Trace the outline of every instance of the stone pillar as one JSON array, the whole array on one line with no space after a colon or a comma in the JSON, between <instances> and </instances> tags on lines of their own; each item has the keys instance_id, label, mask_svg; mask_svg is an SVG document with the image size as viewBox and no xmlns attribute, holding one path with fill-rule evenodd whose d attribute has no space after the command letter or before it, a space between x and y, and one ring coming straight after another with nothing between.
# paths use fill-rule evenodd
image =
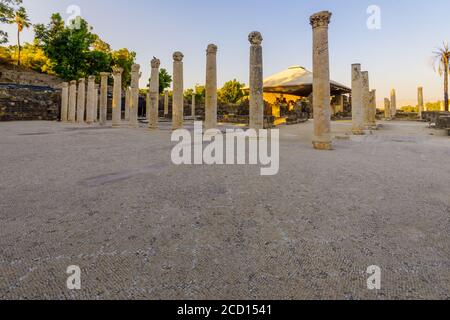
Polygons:
<instances>
[{"instance_id":1,"label":"stone pillar","mask_svg":"<svg viewBox=\"0 0 450 320\"><path fill-rule=\"evenodd\" d=\"M159 123L159 74L160 60L154 57L151 62L151 77L149 89L149 110L147 110L147 115L148 119L149 129L158 129Z\"/></svg>"},{"instance_id":2,"label":"stone pillar","mask_svg":"<svg viewBox=\"0 0 450 320\"><path fill-rule=\"evenodd\" d=\"M423 87L419 87L418 90L418 115L419 119L422 119L422 114L424 110L424 104L423 91Z\"/></svg>"},{"instance_id":3,"label":"stone pillar","mask_svg":"<svg viewBox=\"0 0 450 320\"><path fill-rule=\"evenodd\" d=\"M376 99L376 90L371 90L369 94L369 128L373 130L375 130L377 129L376 118L376 112L377 108Z\"/></svg>"},{"instance_id":4,"label":"stone pillar","mask_svg":"<svg viewBox=\"0 0 450 320\"><path fill-rule=\"evenodd\" d=\"M83 79L85 78L79 79L78 89L77 106L77 122L80 123L84 123L85 112L86 100L86 86L85 79Z\"/></svg>"},{"instance_id":5,"label":"stone pillar","mask_svg":"<svg viewBox=\"0 0 450 320\"><path fill-rule=\"evenodd\" d=\"M69 103L68 118L68 122L74 123L76 119L76 114L77 94L77 81L74 80L70 82L69 93Z\"/></svg>"},{"instance_id":6,"label":"stone pillar","mask_svg":"<svg viewBox=\"0 0 450 320\"><path fill-rule=\"evenodd\" d=\"M217 126L217 53L218 47L214 44L209 44L206 51L206 71L205 94L205 131L211 129L215 129ZM194 115L195 115L195 110L193 111ZM262 63L261 68L262 70Z\"/></svg>"},{"instance_id":7,"label":"stone pillar","mask_svg":"<svg viewBox=\"0 0 450 320\"><path fill-rule=\"evenodd\" d=\"M332 150L331 128L330 85L329 55L328 40L328 27L332 14L327 11L322 11L311 16L310 20L313 30L313 101L314 123L314 133L313 144L315 149L324 150Z\"/></svg>"},{"instance_id":8,"label":"stone pillar","mask_svg":"<svg viewBox=\"0 0 450 320\"><path fill-rule=\"evenodd\" d=\"M99 112L98 108L99 104L99 85L96 84L95 86L94 93L94 122L98 122L99 116Z\"/></svg>"},{"instance_id":9,"label":"stone pillar","mask_svg":"<svg viewBox=\"0 0 450 320\"><path fill-rule=\"evenodd\" d=\"M395 117L397 113L397 106L396 97L396 93L395 89L392 89L391 92L391 97L390 101L391 105L390 104L391 116L392 118L396 118Z\"/></svg>"},{"instance_id":10,"label":"stone pillar","mask_svg":"<svg viewBox=\"0 0 450 320\"><path fill-rule=\"evenodd\" d=\"M194 94L193 93L192 98L191 111L191 115L194 119L195 121L196 113L196 95Z\"/></svg>"},{"instance_id":11,"label":"stone pillar","mask_svg":"<svg viewBox=\"0 0 450 320\"><path fill-rule=\"evenodd\" d=\"M123 69L120 67L115 66L114 68L113 66L113 75L114 81L113 90L112 113L112 126L115 127L120 127L121 123L121 118L122 96L122 77Z\"/></svg>"},{"instance_id":12,"label":"stone pillar","mask_svg":"<svg viewBox=\"0 0 450 320\"><path fill-rule=\"evenodd\" d=\"M139 101L139 82L141 74L140 71L140 64L133 64L131 72L131 88L130 95L129 118L129 123L130 127L135 128L139 127L138 119Z\"/></svg>"},{"instance_id":13,"label":"stone pillar","mask_svg":"<svg viewBox=\"0 0 450 320\"><path fill-rule=\"evenodd\" d=\"M165 90L164 93L164 115L166 118L169 114L169 94L168 90Z\"/></svg>"},{"instance_id":14,"label":"stone pillar","mask_svg":"<svg viewBox=\"0 0 450 320\"><path fill-rule=\"evenodd\" d=\"M87 99L86 110L86 120L87 124L92 124L94 121L95 95L94 97L95 85L95 76L89 76L88 79Z\"/></svg>"},{"instance_id":15,"label":"stone pillar","mask_svg":"<svg viewBox=\"0 0 450 320\"><path fill-rule=\"evenodd\" d=\"M100 105L99 120L100 125L105 125L107 120L107 116L108 92L108 78L110 75L110 73L109 73L104 72L100 73L101 78L100 95L100 102L99 100Z\"/></svg>"},{"instance_id":16,"label":"stone pillar","mask_svg":"<svg viewBox=\"0 0 450 320\"><path fill-rule=\"evenodd\" d=\"M248 39L251 44L250 51L250 77L249 81L250 95L250 111L249 109L250 116L249 123L250 129L259 130L264 128L264 110L263 87L263 53L261 44L263 40L263 38L260 32L255 31L250 33Z\"/></svg>"},{"instance_id":17,"label":"stone pillar","mask_svg":"<svg viewBox=\"0 0 450 320\"><path fill-rule=\"evenodd\" d=\"M343 95L339 95L337 98L337 100L336 113L343 113L344 111L344 97Z\"/></svg>"},{"instance_id":18,"label":"stone pillar","mask_svg":"<svg viewBox=\"0 0 450 320\"><path fill-rule=\"evenodd\" d=\"M69 95L69 84L66 82L65 81L62 85L61 105L61 122L65 122L64 123L68 121L68 115Z\"/></svg>"},{"instance_id":19,"label":"stone pillar","mask_svg":"<svg viewBox=\"0 0 450 320\"><path fill-rule=\"evenodd\" d=\"M352 67L352 127L352 131L354 135L364 135L364 124L363 101L363 90L362 83L361 64L353 64Z\"/></svg>"},{"instance_id":20,"label":"stone pillar","mask_svg":"<svg viewBox=\"0 0 450 320\"><path fill-rule=\"evenodd\" d=\"M366 70L361 72L362 83L363 103L363 108L364 128L366 129L370 129L370 105L369 103L370 95L369 74Z\"/></svg>"},{"instance_id":21,"label":"stone pillar","mask_svg":"<svg viewBox=\"0 0 450 320\"><path fill-rule=\"evenodd\" d=\"M389 98L385 98L384 100L384 104L385 118L387 120L391 120L392 118L392 114L390 106L390 100Z\"/></svg>"},{"instance_id":22,"label":"stone pillar","mask_svg":"<svg viewBox=\"0 0 450 320\"><path fill-rule=\"evenodd\" d=\"M173 85L172 120L172 129L175 130L179 129L183 127L184 119L184 99L183 92L184 88L183 71L183 61L184 55L180 52L175 52L173 55Z\"/></svg>"},{"instance_id":23,"label":"stone pillar","mask_svg":"<svg viewBox=\"0 0 450 320\"><path fill-rule=\"evenodd\" d=\"M130 121L130 108L131 92L131 88L129 87L126 88L125 97L125 121Z\"/></svg>"}]
</instances>

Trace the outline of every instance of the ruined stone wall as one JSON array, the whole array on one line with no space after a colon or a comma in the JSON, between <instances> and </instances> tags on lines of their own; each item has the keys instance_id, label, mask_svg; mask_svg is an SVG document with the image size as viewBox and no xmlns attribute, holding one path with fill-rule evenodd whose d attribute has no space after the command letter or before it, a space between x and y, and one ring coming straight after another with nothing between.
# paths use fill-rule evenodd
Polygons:
<instances>
[{"instance_id":1,"label":"ruined stone wall","mask_svg":"<svg viewBox=\"0 0 450 320\"><path fill-rule=\"evenodd\" d=\"M60 91L47 87L41 87L4 85L0 85L0 121L34 120L56 120L59 118L60 100Z\"/></svg>"},{"instance_id":2,"label":"ruined stone wall","mask_svg":"<svg viewBox=\"0 0 450 320\"><path fill-rule=\"evenodd\" d=\"M62 80L54 76L46 74L39 73L35 71L27 69L22 68L11 64L0 63L0 83L7 83L25 85L41 86L46 87L50 87L56 89L61 88Z\"/></svg>"}]
</instances>

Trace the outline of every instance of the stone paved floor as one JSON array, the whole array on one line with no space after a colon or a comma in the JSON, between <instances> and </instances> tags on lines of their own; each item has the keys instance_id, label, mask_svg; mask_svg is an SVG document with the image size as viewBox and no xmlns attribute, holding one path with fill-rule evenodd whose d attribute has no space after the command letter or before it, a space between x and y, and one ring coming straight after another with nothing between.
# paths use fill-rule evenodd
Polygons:
<instances>
[{"instance_id":1,"label":"stone paved floor","mask_svg":"<svg viewBox=\"0 0 450 320\"><path fill-rule=\"evenodd\" d=\"M169 125L164 123L164 130L150 133L144 129L101 129L47 122L0 122L0 298L79 299L373 299L450 299L450 138L434 135L421 123L390 122L373 135L337 141L333 152L314 151L310 145L311 123L281 128L281 167L278 176L261 177L257 166L174 166L170 161L171 144ZM66 289L66 267L77 264L82 269L82 290L74 292ZM368 291L366 268L376 264L382 268L382 291ZM334 131L340 135L350 130L350 123L333 123Z\"/></svg>"}]
</instances>

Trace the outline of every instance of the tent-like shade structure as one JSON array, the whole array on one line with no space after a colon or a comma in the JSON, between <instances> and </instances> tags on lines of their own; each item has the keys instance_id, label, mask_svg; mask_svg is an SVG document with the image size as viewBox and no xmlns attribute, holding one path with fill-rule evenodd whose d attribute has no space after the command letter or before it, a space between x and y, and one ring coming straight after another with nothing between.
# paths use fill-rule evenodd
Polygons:
<instances>
[{"instance_id":1,"label":"tent-like shade structure","mask_svg":"<svg viewBox=\"0 0 450 320\"><path fill-rule=\"evenodd\" d=\"M285 94L307 97L312 93L313 73L300 66L293 66L264 80L264 93ZM334 81L330 81L331 89L331 95L351 94L351 89L341 84Z\"/></svg>"}]
</instances>

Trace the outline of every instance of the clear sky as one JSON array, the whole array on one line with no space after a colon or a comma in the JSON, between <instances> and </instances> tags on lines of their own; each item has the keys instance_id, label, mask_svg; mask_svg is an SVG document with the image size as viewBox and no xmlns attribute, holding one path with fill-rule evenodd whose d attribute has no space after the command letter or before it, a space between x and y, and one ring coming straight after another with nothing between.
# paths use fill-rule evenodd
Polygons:
<instances>
[{"instance_id":1,"label":"clear sky","mask_svg":"<svg viewBox=\"0 0 450 320\"><path fill-rule=\"evenodd\" d=\"M312 34L308 16L317 11L330 10L333 14L330 30L330 48L331 76L333 80L350 85L351 63L361 63L363 69L370 72L371 87L377 90L378 101L389 95L390 88L395 87L400 103L415 102L417 94L416 87L423 84L426 101L442 99L443 81L434 71L431 65L432 52L445 41L450 41L450 0L370 0L170 0L23 0L33 23L47 23L52 12L59 12L67 19L70 15L65 12L70 5L77 5L81 10L81 14L94 28L94 32L115 49L125 47L137 52L137 62L142 66L144 80L149 78L151 57L155 56L161 59L163 67L172 72L172 53L177 50L185 54L185 88L204 83L205 74L205 51L208 43L218 44L218 67L219 85L234 78L248 84L248 32L259 30L264 36L264 74L269 76L293 65L300 65L312 70ZM381 8L381 30L369 30L366 23L369 16L367 9L372 4ZM31 30L24 33L23 39L28 42L34 37ZM14 40L15 30L8 25L8 30Z\"/></svg>"}]
</instances>

